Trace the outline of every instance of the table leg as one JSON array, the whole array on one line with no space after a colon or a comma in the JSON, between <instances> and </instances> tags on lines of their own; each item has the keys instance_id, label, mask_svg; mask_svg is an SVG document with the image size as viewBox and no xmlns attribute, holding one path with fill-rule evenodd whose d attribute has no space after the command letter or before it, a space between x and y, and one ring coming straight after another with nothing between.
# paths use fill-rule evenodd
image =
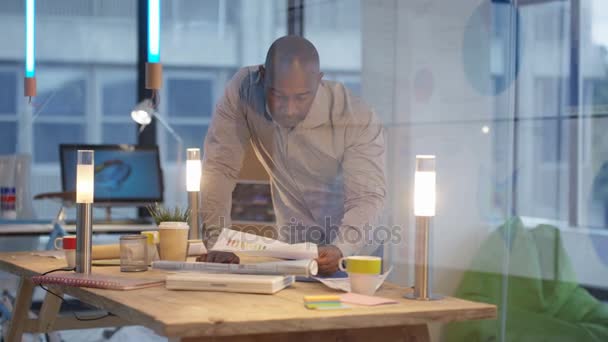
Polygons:
<instances>
[{"instance_id":1,"label":"table leg","mask_svg":"<svg viewBox=\"0 0 608 342\"><path fill-rule=\"evenodd\" d=\"M370 328L350 329L292 333L266 334L238 336L208 337L202 337L182 338L180 342L305 342L333 341L340 342L365 342L379 340L386 342L430 342L430 337L428 328L426 324L419 325ZM170 339L170 341L178 341L179 339Z\"/></svg>"},{"instance_id":2,"label":"table leg","mask_svg":"<svg viewBox=\"0 0 608 342\"><path fill-rule=\"evenodd\" d=\"M46 293L40 312L38 316L38 328L40 332L45 332L54 331L53 327L59 313L62 301L63 295L63 290L59 287L49 287L49 291L52 291L55 295L50 293Z\"/></svg>"},{"instance_id":3,"label":"table leg","mask_svg":"<svg viewBox=\"0 0 608 342\"><path fill-rule=\"evenodd\" d=\"M22 337L24 330L25 324L28 318L28 314L30 310L34 288L34 284L29 278L21 277L17 295L7 336L7 342L21 342Z\"/></svg>"}]
</instances>

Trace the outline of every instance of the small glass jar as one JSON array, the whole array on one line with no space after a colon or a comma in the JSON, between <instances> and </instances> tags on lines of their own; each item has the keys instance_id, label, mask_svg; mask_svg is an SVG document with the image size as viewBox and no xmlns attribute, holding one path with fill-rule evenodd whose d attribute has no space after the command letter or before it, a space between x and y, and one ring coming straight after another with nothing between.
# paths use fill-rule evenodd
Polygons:
<instances>
[{"instance_id":1,"label":"small glass jar","mask_svg":"<svg viewBox=\"0 0 608 342\"><path fill-rule=\"evenodd\" d=\"M121 272L132 272L147 271L148 267L147 258L147 237L142 235L124 235L120 237L120 266Z\"/></svg>"}]
</instances>

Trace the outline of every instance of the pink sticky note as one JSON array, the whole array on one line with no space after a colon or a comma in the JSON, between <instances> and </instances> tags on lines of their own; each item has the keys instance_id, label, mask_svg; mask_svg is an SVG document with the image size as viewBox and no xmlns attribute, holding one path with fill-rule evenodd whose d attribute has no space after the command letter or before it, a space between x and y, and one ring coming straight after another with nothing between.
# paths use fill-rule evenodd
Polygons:
<instances>
[{"instance_id":1,"label":"pink sticky note","mask_svg":"<svg viewBox=\"0 0 608 342\"><path fill-rule=\"evenodd\" d=\"M347 303L356 304L360 305L373 306L387 304L395 304L399 303L395 300L381 297L369 296L353 293L349 292L340 296L341 301Z\"/></svg>"}]
</instances>

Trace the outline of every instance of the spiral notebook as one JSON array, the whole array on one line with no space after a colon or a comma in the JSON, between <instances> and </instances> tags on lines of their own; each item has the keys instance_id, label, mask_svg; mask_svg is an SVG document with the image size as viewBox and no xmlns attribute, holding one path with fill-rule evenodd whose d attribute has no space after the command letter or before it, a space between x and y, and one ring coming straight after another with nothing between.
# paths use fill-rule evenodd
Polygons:
<instances>
[{"instance_id":1,"label":"spiral notebook","mask_svg":"<svg viewBox=\"0 0 608 342\"><path fill-rule=\"evenodd\" d=\"M97 288L101 289L120 290L132 290L163 285L166 281L155 279L139 279L120 277L110 276L99 274L93 274L71 273L65 272L67 273L60 273L36 276L31 277L35 285L59 285L77 287Z\"/></svg>"}]
</instances>

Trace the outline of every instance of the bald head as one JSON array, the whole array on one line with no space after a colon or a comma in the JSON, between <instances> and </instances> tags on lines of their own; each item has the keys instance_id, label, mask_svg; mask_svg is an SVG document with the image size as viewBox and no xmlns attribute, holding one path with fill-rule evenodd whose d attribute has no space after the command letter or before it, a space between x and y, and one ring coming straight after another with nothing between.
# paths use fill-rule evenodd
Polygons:
<instances>
[{"instance_id":1,"label":"bald head","mask_svg":"<svg viewBox=\"0 0 608 342\"><path fill-rule=\"evenodd\" d=\"M306 39L298 36L286 36L276 40L269 48L264 66L260 68L262 73L267 104L273 119L282 126L292 128L305 118L313 102L318 87L323 75L320 71L318 52L312 43Z\"/></svg>"},{"instance_id":2,"label":"bald head","mask_svg":"<svg viewBox=\"0 0 608 342\"><path fill-rule=\"evenodd\" d=\"M315 47L311 42L304 38L299 36L285 36L276 40L270 47L267 53L265 63L265 67L269 76L274 72L287 72L295 68L314 74L319 74L319 56Z\"/></svg>"}]
</instances>

